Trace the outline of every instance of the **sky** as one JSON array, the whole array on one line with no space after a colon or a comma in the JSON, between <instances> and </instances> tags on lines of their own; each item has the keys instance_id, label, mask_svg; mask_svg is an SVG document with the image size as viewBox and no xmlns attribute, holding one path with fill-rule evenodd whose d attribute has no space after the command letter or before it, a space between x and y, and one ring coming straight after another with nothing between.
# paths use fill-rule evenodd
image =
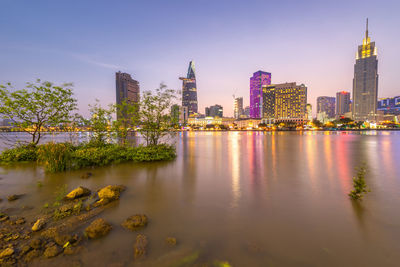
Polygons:
<instances>
[{"instance_id":1,"label":"sky","mask_svg":"<svg viewBox=\"0 0 400 267\"><path fill-rule=\"evenodd\" d=\"M369 34L378 47L379 98L400 95L400 87L397 79L400 73L399 63L400 25L400 0L333 1L283 0L277 1L245 0L202 0L192 1L158 0L129 1L35 0L0 0L0 85L10 81L17 89L38 78L56 83L72 82L80 111L84 115L88 114L87 107L98 99L104 106L115 102L115 71L122 71L131 74L134 79L139 81L141 91L156 89L162 81L170 88L181 90L182 82L178 78L186 75L190 59L195 61L198 94L199 112L203 113L206 106L221 104L224 108L224 116L233 116L233 95L244 98L244 106L249 105L249 79L255 71L262 70L272 73L272 83L295 82L308 86L308 101L314 108L317 96L335 96L337 91L351 91L356 50L365 34L365 19L369 17Z\"/></svg>"}]
</instances>

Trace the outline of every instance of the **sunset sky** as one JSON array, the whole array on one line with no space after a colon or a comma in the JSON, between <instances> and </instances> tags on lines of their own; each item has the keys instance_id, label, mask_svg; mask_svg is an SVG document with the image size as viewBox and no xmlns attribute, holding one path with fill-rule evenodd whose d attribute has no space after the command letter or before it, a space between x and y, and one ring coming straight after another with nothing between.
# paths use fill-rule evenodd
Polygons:
<instances>
[{"instance_id":1,"label":"sunset sky","mask_svg":"<svg viewBox=\"0 0 400 267\"><path fill-rule=\"evenodd\" d=\"M174 89L181 89L181 82L178 78L185 75L190 60L195 60L198 91L199 111L203 113L206 106L221 104L224 108L224 115L233 116L233 94L244 97L244 104L249 105L249 79L253 72L260 70L272 72L272 83L292 82L303 83L308 86L308 101L315 108L315 98L324 95L333 96L340 90L351 91L356 49L365 34L365 19L369 18L369 30L371 38L378 46L379 97L399 95L400 57L399 49L400 39L400 1L341 1L248 1L211 0L185 1L73 1L32 1L0 0L0 83L11 82L19 88L26 82L39 78L59 83L73 81L81 112L87 116L87 105L99 99L104 105L115 102L115 72L119 70L129 73L140 82L141 91L155 89L161 81Z\"/></svg>"}]
</instances>

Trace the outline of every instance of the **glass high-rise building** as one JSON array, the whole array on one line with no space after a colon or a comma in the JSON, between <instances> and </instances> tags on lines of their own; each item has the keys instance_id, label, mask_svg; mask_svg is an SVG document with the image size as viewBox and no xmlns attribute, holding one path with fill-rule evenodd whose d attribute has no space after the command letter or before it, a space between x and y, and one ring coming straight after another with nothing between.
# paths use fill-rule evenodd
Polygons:
<instances>
[{"instance_id":1,"label":"glass high-rise building","mask_svg":"<svg viewBox=\"0 0 400 267\"><path fill-rule=\"evenodd\" d=\"M339 117L343 116L347 113L350 112L350 106L351 102L350 97L350 92L340 91L342 92L337 92L336 97L336 116Z\"/></svg>"},{"instance_id":2,"label":"glass high-rise building","mask_svg":"<svg viewBox=\"0 0 400 267\"><path fill-rule=\"evenodd\" d=\"M116 72L116 103L120 106L124 100L129 105L138 104L140 99L140 93L139 82L133 79L132 79L131 75L127 73L123 73L119 71L120 72ZM117 112L117 119L120 119L120 115L125 116L123 112Z\"/></svg>"},{"instance_id":3,"label":"glass high-rise building","mask_svg":"<svg viewBox=\"0 0 400 267\"><path fill-rule=\"evenodd\" d=\"M358 50L356 56L356 62L354 66L353 93L352 111L354 121L363 121L367 120L372 121L376 121L377 107L378 83L378 70L377 47L375 46L375 42L372 42L368 34L368 20L367 18L366 34L364 39L362 45L358 46Z\"/></svg>"},{"instance_id":4,"label":"glass high-rise building","mask_svg":"<svg viewBox=\"0 0 400 267\"><path fill-rule=\"evenodd\" d=\"M258 71L254 73L253 72L253 76L250 79L250 117L253 118L262 118L263 114L263 86L266 86L271 84L271 73L266 72L262 71Z\"/></svg>"},{"instance_id":5,"label":"glass high-rise building","mask_svg":"<svg viewBox=\"0 0 400 267\"><path fill-rule=\"evenodd\" d=\"M244 112L243 107L243 97L239 97L234 99L234 118L239 119L241 115L243 115Z\"/></svg>"},{"instance_id":6,"label":"glass high-rise building","mask_svg":"<svg viewBox=\"0 0 400 267\"><path fill-rule=\"evenodd\" d=\"M336 99L335 97L321 96L317 98L317 114L325 112L328 118L334 118L335 116L335 105Z\"/></svg>"},{"instance_id":7,"label":"glass high-rise building","mask_svg":"<svg viewBox=\"0 0 400 267\"><path fill-rule=\"evenodd\" d=\"M194 61L190 61L188 70L187 75L186 77L181 77L179 78L183 81L182 88L182 106L188 108L188 111L189 115L195 114L198 113L197 91L196 83L195 70Z\"/></svg>"}]
</instances>

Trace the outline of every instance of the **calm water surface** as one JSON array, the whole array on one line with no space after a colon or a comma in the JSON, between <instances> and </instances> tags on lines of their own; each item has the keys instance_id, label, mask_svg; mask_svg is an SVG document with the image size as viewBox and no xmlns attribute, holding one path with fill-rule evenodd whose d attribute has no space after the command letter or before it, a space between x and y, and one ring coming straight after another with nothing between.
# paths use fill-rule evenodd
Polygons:
<instances>
[{"instance_id":1,"label":"calm water surface","mask_svg":"<svg viewBox=\"0 0 400 267\"><path fill-rule=\"evenodd\" d=\"M127 188L118 204L101 215L115 227L106 238L86 243L87 252L77 256L62 256L45 263L67 266L72 259L79 258L85 266L107 266L114 262L132 265L135 233L128 232L118 225L127 217L137 213L146 213L150 219L149 225L141 232L148 236L149 243L148 257L138 266L173 266L181 258L198 253L198 263L211 262L218 260L228 261L232 266L400 266L400 171L398 163L400 158L400 132L371 132L279 132L273 133L251 132L194 132L181 133L176 139L178 158L172 162L137 164L128 163L90 170L94 176L84 181L80 177L86 170L46 175L41 168L31 164L4 167L0 167L0 197L15 193L26 193L25 197L12 203L0 202L0 210L27 205L35 208L26 212L26 218L40 210L45 203L52 203L59 187L66 184L69 190L81 185L95 190L109 184L125 184ZM372 190L360 204L352 202L347 195L351 188L354 168L364 162L368 165L367 183ZM175 236L179 242L176 248L167 248L163 243L167 236ZM37 186L38 181L43 183L42 187Z\"/></svg>"}]
</instances>

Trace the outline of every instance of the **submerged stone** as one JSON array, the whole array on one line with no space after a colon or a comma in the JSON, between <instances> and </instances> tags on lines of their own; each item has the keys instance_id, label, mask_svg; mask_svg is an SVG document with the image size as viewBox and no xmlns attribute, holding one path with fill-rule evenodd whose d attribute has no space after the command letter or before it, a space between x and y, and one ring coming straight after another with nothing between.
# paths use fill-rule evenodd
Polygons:
<instances>
[{"instance_id":1,"label":"submerged stone","mask_svg":"<svg viewBox=\"0 0 400 267\"><path fill-rule=\"evenodd\" d=\"M71 200L86 196L89 196L91 193L91 191L85 187L79 186L79 187L73 190L68 194L67 194L65 198Z\"/></svg>"},{"instance_id":2,"label":"submerged stone","mask_svg":"<svg viewBox=\"0 0 400 267\"><path fill-rule=\"evenodd\" d=\"M101 237L107 235L112 228L112 226L103 219L101 218L94 220L85 230L85 234L90 238L92 239Z\"/></svg>"},{"instance_id":3,"label":"submerged stone","mask_svg":"<svg viewBox=\"0 0 400 267\"><path fill-rule=\"evenodd\" d=\"M24 262L29 262L33 260L33 259L38 257L41 256L41 251L36 249L34 250L32 250L27 253L24 259L26 261Z\"/></svg>"},{"instance_id":4,"label":"submerged stone","mask_svg":"<svg viewBox=\"0 0 400 267\"><path fill-rule=\"evenodd\" d=\"M176 238L172 237L167 237L166 240L167 245L171 246L175 246L177 242Z\"/></svg>"},{"instance_id":5,"label":"submerged stone","mask_svg":"<svg viewBox=\"0 0 400 267\"><path fill-rule=\"evenodd\" d=\"M142 214L138 214L128 217L121 225L125 228L134 231L138 229L139 228L146 226L148 222L148 219L146 215Z\"/></svg>"},{"instance_id":6,"label":"submerged stone","mask_svg":"<svg viewBox=\"0 0 400 267\"><path fill-rule=\"evenodd\" d=\"M24 224L26 222L24 218L23 219L22 217L18 219L14 222L17 224Z\"/></svg>"},{"instance_id":7,"label":"submerged stone","mask_svg":"<svg viewBox=\"0 0 400 267\"><path fill-rule=\"evenodd\" d=\"M35 231L33 232L41 230L44 226L46 222L45 221L45 220L41 218L42 219L38 219L34 224L32 227L32 231Z\"/></svg>"},{"instance_id":8,"label":"submerged stone","mask_svg":"<svg viewBox=\"0 0 400 267\"><path fill-rule=\"evenodd\" d=\"M92 176L92 173L90 172L86 172L88 173L85 173L82 175L81 176L82 179L87 179Z\"/></svg>"},{"instance_id":9,"label":"submerged stone","mask_svg":"<svg viewBox=\"0 0 400 267\"><path fill-rule=\"evenodd\" d=\"M32 239L29 244L30 247L34 249L40 249L42 246L42 240L37 238L33 239Z\"/></svg>"},{"instance_id":10,"label":"submerged stone","mask_svg":"<svg viewBox=\"0 0 400 267\"><path fill-rule=\"evenodd\" d=\"M47 259L48 258L54 257L58 255L62 252L62 248L55 244L53 245L52 245L46 248L46 250L44 251L44 255Z\"/></svg>"},{"instance_id":11,"label":"submerged stone","mask_svg":"<svg viewBox=\"0 0 400 267\"><path fill-rule=\"evenodd\" d=\"M146 254L146 248L148 243L147 238L146 236L142 234L138 234L136 238L136 241L134 245L134 258L137 259L144 257Z\"/></svg>"},{"instance_id":12,"label":"submerged stone","mask_svg":"<svg viewBox=\"0 0 400 267\"><path fill-rule=\"evenodd\" d=\"M12 194L14 195L11 195L7 197L8 201L14 201L20 198L20 195Z\"/></svg>"},{"instance_id":13,"label":"submerged stone","mask_svg":"<svg viewBox=\"0 0 400 267\"><path fill-rule=\"evenodd\" d=\"M5 214L0 212L0 222L1 222L5 221L9 219L9 216Z\"/></svg>"}]
</instances>

